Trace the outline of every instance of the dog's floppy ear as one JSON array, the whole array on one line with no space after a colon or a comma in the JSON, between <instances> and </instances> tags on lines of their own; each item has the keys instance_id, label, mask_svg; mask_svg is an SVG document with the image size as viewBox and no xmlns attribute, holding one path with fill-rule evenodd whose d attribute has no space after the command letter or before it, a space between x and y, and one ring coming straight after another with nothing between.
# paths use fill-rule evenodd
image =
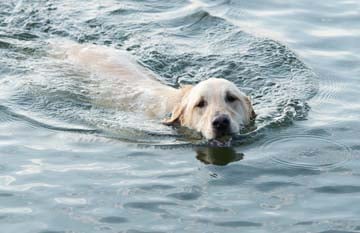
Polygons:
<instances>
[{"instance_id":1,"label":"dog's floppy ear","mask_svg":"<svg viewBox=\"0 0 360 233\"><path fill-rule=\"evenodd\" d=\"M173 125L178 123L181 125L183 125L184 119L184 113L187 103L187 98L189 93L192 88L192 86L190 85L184 85L186 86L182 86L180 90L181 92L181 97L182 95L180 102L174 107L170 117L165 119L164 119L162 123L166 125Z\"/></svg>"},{"instance_id":2,"label":"dog's floppy ear","mask_svg":"<svg viewBox=\"0 0 360 233\"><path fill-rule=\"evenodd\" d=\"M251 100L249 96L247 96L246 99L246 103L248 107L250 116L249 120L250 118L251 122L253 119L254 121L257 115L254 110L252 106Z\"/></svg>"},{"instance_id":3,"label":"dog's floppy ear","mask_svg":"<svg viewBox=\"0 0 360 233\"><path fill-rule=\"evenodd\" d=\"M183 117L184 107L181 103L178 103L175 107L171 114L172 115L168 118L164 119L162 123L166 125L174 125L178 123L181 125L183 121Z\"/></svg>"}]
</instances>

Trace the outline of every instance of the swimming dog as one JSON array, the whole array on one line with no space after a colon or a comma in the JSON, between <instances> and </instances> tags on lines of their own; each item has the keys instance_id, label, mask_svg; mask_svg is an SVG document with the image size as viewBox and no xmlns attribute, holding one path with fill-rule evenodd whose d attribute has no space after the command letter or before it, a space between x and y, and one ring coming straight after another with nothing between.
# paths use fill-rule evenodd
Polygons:
<instances>
[{"instance_id":1,"label":"swimming dog","mask_svg":"<svg viewBox=\"0 0 360 233\"><path fill-rule=\"evenodd\" d=\"M212 78L202 81L195 85L185 85L177 89L173 87L163 84L158 80L157 75L134 60L129 53L104 46L84 44L68 43L63 47L67 58L72 62L85 68L99 76L111 78L113 82L111 93L118 95L114 104L125 110L130 111L142 112L152 118L163 119L162 122L167 125L172 125L177 124L192 129L201 133L206 139L215 140L238 133L242 127L249 125L256 115L254 111L249 97L244 94L234 83L222 78Z\"/></svg>"}]
</instances>

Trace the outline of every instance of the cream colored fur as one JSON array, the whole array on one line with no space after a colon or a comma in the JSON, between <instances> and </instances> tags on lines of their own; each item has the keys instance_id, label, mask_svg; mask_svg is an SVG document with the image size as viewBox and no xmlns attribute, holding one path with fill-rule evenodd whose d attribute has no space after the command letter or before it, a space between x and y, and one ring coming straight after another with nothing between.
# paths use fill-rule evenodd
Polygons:
<instances>
[{"instance_id":1,"label":"cream colored fur","mask_svg":"<svg viewBox=\"0 0 360 233\"><path fill-rule=\"evenodd\" d=\"M230 81L223 79L211 78L201 82L193 86L185 86L179 89L165 85L158 81L156 75L132 59L128 53L104 46L92 45L82 45L74 43L67 43L61 46L68 60L73 64L78 65L103 78L108 78L113 80L110 92L118 96L113 96L115 100L122 103L113 103L117 106L121 106L124 110L130 111L143 112L150 117L154 118L163 119L168 113L172 113L171 117L162 122L169 125L177 123L181 125L195 130L201 133L205 138L210 139L216 138L212 127L212 123L215 117L220 114L225 114L229 116L230 120L230 128L232 134L238 133L241 128L249 124L251 120L255 115L249 98L243 93ZM205 104L202 106L201 100Z\"/></svg>"}]
</instances>

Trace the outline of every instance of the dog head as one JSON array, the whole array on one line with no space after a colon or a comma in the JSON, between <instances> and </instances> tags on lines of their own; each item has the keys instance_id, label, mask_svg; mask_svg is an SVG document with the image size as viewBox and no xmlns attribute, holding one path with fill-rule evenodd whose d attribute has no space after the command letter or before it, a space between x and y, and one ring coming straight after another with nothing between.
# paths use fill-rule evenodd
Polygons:
<instances>
[{"instance_id":1,"label":"dog head","mask_svg":"<svg viewBox=\"0 0 360 233\"><path fill-rule=\"evenodd\" d=\"M256 116L252 107L250 99L236 87L236 85L228 80L215 78L210 78L210 79L203 81L192 87L188 86L183 89L183 96L181 101L178 105L174 107L171 118L164 121L164 123L170 125L176 123L180 123L180 125L193 129L199 132L207 139L218 139L238 133L242 127L244 127L250 123L252 119Z\"/></svg>"}]
</instances>

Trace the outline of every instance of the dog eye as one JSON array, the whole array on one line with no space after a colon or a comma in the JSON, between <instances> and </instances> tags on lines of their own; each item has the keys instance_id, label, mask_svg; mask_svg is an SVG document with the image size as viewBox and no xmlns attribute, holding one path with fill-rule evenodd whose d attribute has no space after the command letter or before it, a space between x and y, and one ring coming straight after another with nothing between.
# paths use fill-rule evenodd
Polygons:
<instances>
[{"instance_id":1,"label":"dog eye","mask_svg":"<svg viewBox=\"0 0 360 233\"><path fill-rule=\"evenodd\" d=\"M196 107L201 108L205 107L206 105L206 101L204 100L199 100L201 101L197 103Z\"/></svg>"},{"instance_id":2,"label":"dog eye","mask_svg":"<svg viewBox=\"0 0 360 233\"><path fill-rule=\"evenodd\" d=\"M231 95L226 95L226 99L225 97L226 101L226 102L230 102L231 103L237 100L237 98Z\"/></svg>"}]
</instances>

